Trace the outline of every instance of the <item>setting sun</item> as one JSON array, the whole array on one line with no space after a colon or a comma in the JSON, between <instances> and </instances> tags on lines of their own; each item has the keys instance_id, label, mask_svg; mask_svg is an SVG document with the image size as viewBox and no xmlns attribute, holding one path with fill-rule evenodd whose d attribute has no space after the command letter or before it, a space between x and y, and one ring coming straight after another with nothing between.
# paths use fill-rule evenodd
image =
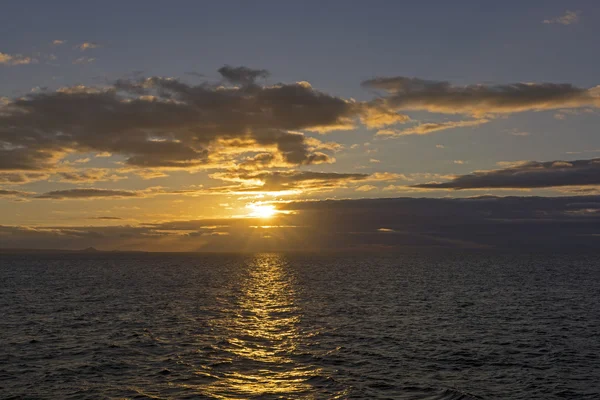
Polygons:
<instances>
[{"instance_id":1,"label":"setting sun","mask_svg":"<svg viewBox=\"0 0 600 400\"><path fill-rule=\"evenodd\" d=\"M270 218L274 216L277 212L276 208L272 205L258 204L251 204L247 206L251 211L249 215L253 217L264 218Z\"/></svg>"}]
</instances>

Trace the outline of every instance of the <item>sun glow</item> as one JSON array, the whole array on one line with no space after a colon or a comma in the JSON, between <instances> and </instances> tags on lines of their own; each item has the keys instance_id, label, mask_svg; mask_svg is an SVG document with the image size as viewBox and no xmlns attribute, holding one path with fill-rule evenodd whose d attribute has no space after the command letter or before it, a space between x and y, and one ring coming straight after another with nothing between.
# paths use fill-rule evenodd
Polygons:
<instances>
[{"instance_id":1,"label":"sun glow","mask_svg":"<svg viewBox=\"0 0 600 400\"><path fill-rule=\"evenodd\" d=\"M275 206L266 204L250 204L246 206L252 211L249 214L249 216L261 218L270 218L274 216L277 212Z\"/></svg>"}]
</instances>

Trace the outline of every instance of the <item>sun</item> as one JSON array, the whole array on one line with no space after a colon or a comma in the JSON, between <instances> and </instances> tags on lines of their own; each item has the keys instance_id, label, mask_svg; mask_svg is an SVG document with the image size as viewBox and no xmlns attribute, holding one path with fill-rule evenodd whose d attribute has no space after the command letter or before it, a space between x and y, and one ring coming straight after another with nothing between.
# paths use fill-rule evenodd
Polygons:
<instances>
[{"instance_id":1,"label":"sun","mask_svg":"<svg viewBox=\"0 0 600 400\"><path fill-rule=\"evenodd\" d=\"M246 206L251 209L250 216L254 217L263 218L270 218L274 216L277 212L276 208L272 205L258 204L250 204Z\"/></svg>"}]
</instances>

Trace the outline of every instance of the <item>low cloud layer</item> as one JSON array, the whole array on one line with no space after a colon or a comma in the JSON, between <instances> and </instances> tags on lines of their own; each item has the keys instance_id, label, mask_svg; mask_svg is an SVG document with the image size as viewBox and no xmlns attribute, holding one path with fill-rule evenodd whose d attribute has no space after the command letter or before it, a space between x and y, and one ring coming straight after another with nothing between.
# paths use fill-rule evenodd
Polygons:
<instances>
[{"instance_id":1,"label":"low cloud layer","mask_svg":"<svg viewBox=\"0 0 600 400\"><path fill-rule=\"evenodd\" d=\"M49 192L35 196L35 198L42 199L79 199L102 198L112 198L135 197L142 197L142 192L138 191L124 190L100 189L90 188L84 188L82 189L76 189L58 190Z\"/></svg>"},{"instance_id":2,"label":"low cloud layer","mask_svg":"<svg viewBox=\"0 0 600 400\"><path fill-rule=\"evenodd\" d=\"M308 201L273 203L282 213L268 220L257 218L234 218L144 223L138 225L84 226L0 226L0 248L57 248L80 249L92 246L106 250L184 251L269 251L282 250L393 251L418 248L431 252L437 249L469 249L536 252L542 250L560 251L565 250L596 250L600 240L597 229L600 222L600 196L583 196L546 198L538 197L484 197L460 199L395 198L383 199Z\"/></svg>"},{"instance_id":3,"label":"low cloud layer","mask_svg":"<svg viewBox=\"0 0 600 400\"><path fill-rule=\"evenodd\" d=\"M501 169L486 171L479 171L465 175L461 175L448 182L419 184L412 187L427 189L502 189L506 188L523 189L543 188L573 186L581 186L600 185L600 159L588 159L590 160L558 161L540 162L532 161Z\"/></svg>"}]
</instances>

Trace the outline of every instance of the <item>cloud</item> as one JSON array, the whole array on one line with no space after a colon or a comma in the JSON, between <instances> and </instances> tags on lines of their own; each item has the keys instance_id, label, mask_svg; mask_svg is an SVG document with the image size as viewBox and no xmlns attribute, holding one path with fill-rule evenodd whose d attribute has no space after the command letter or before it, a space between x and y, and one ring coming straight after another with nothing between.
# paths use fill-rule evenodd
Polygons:
<instances>
[{"instance_id":1,"label":"cloud","mask_svg":"<svg viewBox=\"0 0 600 400\"><path fill-rule=\"evenodd\" d=\"M598 111L592 108L581 108L579 109L560 109L558 113L554 114L554 118L558 120L565 120L570 115L577 115L594 114L598 114Z\"/></svg>"},{"instance_id":2,"label":"cloud","mask_svg":"<svg viewBox=\"0 0 600 400\"><path fill-rule=\"evenodd\" d=\"M331 190L348 188L364 183L370 183L403 180L407 179L404 175L395 173L381 172L370 174L299 171L290 170L284 171L265 171L243 170L232 170L225 172L211 173L210 178L236 183L232 185L218 187L206 188L203 193L222 194L242 194L246 193L280 195L290 194L326 192Z\"/></svg>"},{"instance_id":3,"label":"cloud","mask_svg":"<svg viewBox=\"0 0 600 400\"><path fill-rule=\"evenodd\" d=\"M123 198L145 198L160 195L187 195L192 196L207 193L200 185L191 187L179 189L170 189L157 186L139 190L112 189L90 188L80 188L52 191L40 194L33 194L35 199L52 199L56 200L79 199Z\"/></svg>"},{"instance_id":4,"label":"cloud","mask_svg":"<svg viewBox=\"0 0 600 400\"><path fill-rule=\"evenodd\" d=\"M372 185L363 185L356 188L356 191L363 192L368 192L377 189L377 187Z\"/></svg>"},{"instance_id":5,"label":"cloud","mask_svg":"<svg viewBox=\"0 0 600 400\"><path fill-rule=\"evenodd\" d=\"M0 189L0 199L5 198L24 198L31 197L34 193L15 190L10 190Z\"/></svg>"},{"instance_id":6,"label":"cloud","mask_svg":"<svg viewBox=\"0 0 600 400\"><path fill-rule=\"evenodd\" d=\"M266 78L269 76L269 72L264 69L253 69L243 66L234 67L226 65L218 69L218 71L222 76L225 79L231 83L235 84L239 84L246 85L254 84L257 78Z\"/></svg>"},{"instance_id":7,"label":"cloud","mask_svg":"<svg viewBox=\"0 0 600 400\"><path fill-rule=\"evenodd\" d=\"M398 77L381 77L362 82L363 87L386 91L387 95L380 100L386 109L424 111L435 113L456 114L463 114L477 116L486 116L490 114L503 114L530 111L548 110L561 108L600 107L600 97L598 93L598 87L589 89L578 88L570 84L538 83L522 83L491 85L479 84L462 86L454 85L446 81L435 81L404 77Z\"/></svg>"},{"instance_id":8,"label":"cloud","mask_svg":"<svg viewBox=\"0 0 600 400\"><path fill-rule=\"evenodd\" d=\"M64 44L68 41L65 40L53 40L52 43L52 45L57 46Z\"/></svg>"},{"instance_id":9,"label":"cloud","mask_svg":"<svg viewBox=\"0 0 600 400\"><path fill-rule=\"evenodd\" d=\"M50 174L41 172L29 172L31 173L23 172L0 172L0 184L23 184L35 181L45 180L49 178Z\"/></svg>"},{"instance_id":10,"label":"cloud","mask_svg":"<svg viewBox=\"0 0 600 400\"><path fill-rule=\"evenodd\" d=\"M147 222L136 225L86 226L0 226L0 247L81 249L91 246L106 250L186 251L281 251L290 250L311 251L334 250L342 251L424 249L429 257L442 249L492 249L530 252L535 251L597 251L598 242L597 229L600 219L600 196L522 197L506 197L484 196L464 199L402 198L280 202L272 203L281 213L266 224L264 220L253 218L204 219L183 221Z\"/></svg>"},{"instance_id":11,"label":"cloud","mask_svg":"<svg viewBox=\"0 0 600 400\"><path fill-rule=\"evenodd\" d=\"M236 185L211 189L221 192L234 192L238 193L249 192L267 192L300 191L305 192L330 190L337 188L345 187L350 183L367 180L370 176L367 174L345 173L334 173L303 171L273 171L261 172L245 171L239 171L219 172L209 175L214 179L238 183Z\"/></svg>"},{"instance_id":12,"label":"cloud","mask_svg":"<svg viewBox=\"0 0 600 400\"><path fill-rule=\"evenodd\" d=\"M52 169L60 159L66 155L66 152L56 147L48 145L48 148L28 147L25 145L14 145L11 147L0 148L0 171L29 171L40 170L47 171ZM3 140L1 127L0 130L0 142L4 141L6 143L12 144L10 138ZM3 116L0 116L1 121Z\"/></svg>"},{"instance_id":13,"label":"cloud","mask_svg":"<svg viewBox=\"0 0 600 400\"><path fill-rule=\"evenodd\" d=\"M58 181L62 182L79 183L86 183L102 181L116 181L128 178L125 176L115 174L112 169L100 168L90 168L88 169L78 170L60 171L55 174L59 177Z\"/></svg>"},{"instance_id":14,"label":"cloud","mask_svg":"<svg viewBox=\"0 0 600 400\"><path fill-rule=\"evenodd\" d=\"M83 42L82 44L75 46L75 48L80 50L81 51L87 51L85 50L93 49L99 47L99 44L92 42Z\"/></svg>"},{"instance_id":15,"label":"cloud","mask_svg":"<svg viewBox=\"0 0 600 400\"><path fill-rule=\"evenodd\" d=\"M87 64L93 63L96 59L95 58L87 57L81 57L74 60L73 60L72 64L78 65Z\"/></svg>"},{"instance_id":16,"label":"cloud","mask_svg":"<svg viewBox=\"0 0 600 400\"><path fill-rule=\"evenodd\" d=\"M38 199L54 199L58 200L69 199L86 199L109 198L119 198L142 197L145 193L141 191L125 190L103 189L89 188L57 190L34 196Z\"/></svg>"},{"instance_id":17,"label":"cloud","mask_svg":"<svg viewBox=\"0 0 600 400\"><path fill-rule=\"evenodd\" d=\"M376 135L380 136L395 137L410 135L422 135L444 130L465 127L476 127L491 121L488 119L477 119L479 120L461 121L453 121L438 123L422 123L410 128L402 130L389 129L379 130Z\"/></svg>"},{"instance_id":18,"label":"cloud","mask_svg":"<svg viewBox=\"0 0 600 400\"><path fill-rule=\"evenodd\" d=\"M573 11L567 10L563 15L552 19L548 19L541 21L545 24L554 24L569 25L578 23L580 19L581 11Z\"/></svg>"},{"instance_id":19,"label":"cloud","mask_svg":"<svg viewBox=\"0 0 600 400\"><path fill-rule=\"evenodd\" d=\"M0 52L0 65L11 66L23 65L37 63L37 59L19 54L9 54Z\"/></svg>"},{"instance_id":20,"label":"cloud","mask_svg":"<svg viewBox=\"0 0 600 400\"><path fill-rule=\"evenodd\" d=\"M503 188L524 189L575 186L600 185L600 159L591 159L587 160L538 162L534 161L518 164L501 169L486 171L477 171L470 174L457 176L449 182L417 184L411 187L426 189L499 189Z\"/></svg>"},{"instance_id":21,"label":"cloud","mask_svg":"<svg viewBox=\"0 0 600 400\"><path fill-rule=\"evenodd\" d=\"M206 76L207 75L194 71L189 71L184 73L187 75L194 76L194 77L199 78L205 78Z\"/></svg>"},{"instance_id":22,"label":"cloud","mask_svg":"<svg viewBox=\"0 0 600 400\"><path fill-rule=\"evenodd\" d=\"M530 132L520 130L516 128L513 129L508 132L513 136L521 137L530 136Z\"/></svg>"},{"instance_id":23,"label":"cloud","mask_svg":"<svg viewBox=\"0 0 600 400\"><path fill-rule=\"evenodd\" d=\"M39 92L15 99L2 106L0 125L0 170L49 171L67 154L75 152L119 155L125 158L125 166L147 170L218 168L235 164L235 159L247 152L274 152L289 166L328 163L333 161L332 157L315 149L327 151L336 150L308 139L301 131L329 132L378 119L378 113L385 112L381 105L373 106L369 103L349 100L318 91L305 82L267 86L247 84L264 72L243 67L227 67L220 70L229 81L246 82L242 87L207 84L191 85L172 78L151 77L146 79L120 80L109 86L97 87L74 86L62 88L54 92Z\"/></svg>"}]
</instances>

